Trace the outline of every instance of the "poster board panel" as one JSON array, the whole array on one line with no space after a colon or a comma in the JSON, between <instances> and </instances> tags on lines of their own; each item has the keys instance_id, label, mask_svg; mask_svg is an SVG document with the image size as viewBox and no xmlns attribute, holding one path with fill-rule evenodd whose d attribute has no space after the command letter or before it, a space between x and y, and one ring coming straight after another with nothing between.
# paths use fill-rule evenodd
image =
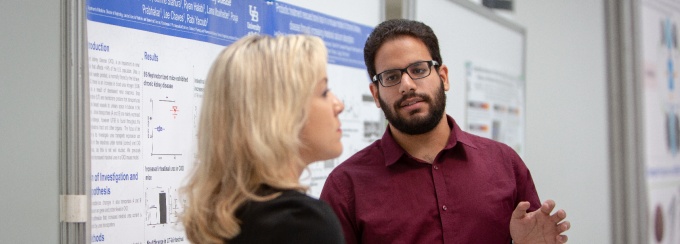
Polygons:
<instances>
[{"instance_id":1,"label":"poster board panel","mask_svg":"<svg viewBox=\"0 0 680 244\"><path fill-rule=\"evenodd\" d=\"M317 196L328 172L355 148L361 149L373 135L365 136L365 119L378 120L379 109L366 109L363 95L356 92L356 85L368 86L363 64L363 42L375 23L349 21L341 16L352 16L350 12L323 13L312 9L314 5L308 4L306 8L283 2L253 0L249 1L212 0L198 1L162 0L148 1L116 1L92 0L87 3L88 64L90 92L91 152L91 242L116 243L188 243L178 218L185 206L178 191L195 161L196 155L196 133L206 74L213 60L222 49L244 35L259 33L272 35L300 33L318 35L325 41L329 50L329 85L347 105L342 116L344 153L339 159L315 164L323 166L318 170L310 167L312 174L302 181L312 186L311 195ZM372 11L378 12L378 3Z\"/></svg>"}]
</instances>

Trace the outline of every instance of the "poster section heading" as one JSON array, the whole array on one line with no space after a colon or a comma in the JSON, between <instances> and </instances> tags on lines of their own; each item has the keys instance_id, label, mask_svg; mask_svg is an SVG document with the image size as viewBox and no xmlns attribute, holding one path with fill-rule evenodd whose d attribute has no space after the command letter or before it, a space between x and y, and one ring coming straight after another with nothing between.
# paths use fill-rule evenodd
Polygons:
<instances>
[{"instance_id":1,"label":"poster section heading","mask_svg":"<svg viewBox=\"0 0 680 244\"><path fill-rule=\"evenodd\" d=\"M372 32L372 27L363 25L292 5L273 1L255 0L242 1L228 0L124 0L120 1L90 0L87 6L88 20L166 35L206 42L224 46L229 45L241 37L251 34L279 35L284 34L309 34L321 37L326 43L329 53L329 63L364 69L363 54L363 46L368 35ZM99 51L108 51L109 47L107 43L89 43L89 48Z\"/></svg>"}]
</instances>

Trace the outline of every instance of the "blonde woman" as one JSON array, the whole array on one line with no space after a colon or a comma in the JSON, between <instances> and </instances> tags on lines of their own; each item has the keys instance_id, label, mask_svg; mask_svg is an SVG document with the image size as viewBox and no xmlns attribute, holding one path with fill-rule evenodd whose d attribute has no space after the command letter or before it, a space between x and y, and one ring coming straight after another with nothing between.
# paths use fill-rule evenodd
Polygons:
<instances>
[{"instance_id":1,"label":"blonde woman","mask_svg":"<svg viewBox=\"0 0 680 244\"><path fill-rule=\"evenodd\" d=\"M321 38L301 35L271 37L267 36L252 35L243 38L224 49L215 60L210 70L206 81L198 135L198 161L183 192L188 204L182 219L188 239L194 243L344 243L340 224L328 205L303 193L307 189L298 181L302 171L312 162L338 157L342 151L340 122L338 117L345 105L329 91L326 69L327 51Z\"/></svg>"}]
</instances>

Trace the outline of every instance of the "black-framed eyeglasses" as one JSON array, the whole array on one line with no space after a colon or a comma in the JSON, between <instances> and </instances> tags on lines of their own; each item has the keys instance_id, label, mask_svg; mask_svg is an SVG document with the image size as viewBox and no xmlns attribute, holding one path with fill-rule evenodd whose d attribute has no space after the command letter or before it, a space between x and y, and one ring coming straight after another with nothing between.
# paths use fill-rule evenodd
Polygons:
<instances>
[{"instance_id":1,"label":"black-framed eyeglasses","mask_svg":"<svg viewBox=\"0 0 680 244\"><path fill-rule=\"evenodd\" d=\"M431 71L431 67L439 65L438 61L431 60L429 61L421 61L413 63L403 69L393 69L384 71L372 77L373 82L378 81L384 87L389 87L397 85L401 82L401 78L403 73L407 73L412 80L422 79L430 75Z\"/></svg>"}]
</instances>

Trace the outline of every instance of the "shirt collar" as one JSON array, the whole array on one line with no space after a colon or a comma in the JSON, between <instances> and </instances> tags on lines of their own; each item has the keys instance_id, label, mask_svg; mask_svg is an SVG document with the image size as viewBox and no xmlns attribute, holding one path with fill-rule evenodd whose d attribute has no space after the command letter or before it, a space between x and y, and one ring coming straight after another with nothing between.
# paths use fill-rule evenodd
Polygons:
<instances>
[{"instance_id":1,"label":"shirt collar","mask_svg":"<svg viewBox=\"0 0 680 244\"><path fill-rule=\"evenodd\" d=\"M398 144L392 135L388 125L380 143L382 148L385 160L385 165L389 166L395 163L406 153L404 149ZM449 127L451 130L448 141L443 150L448 150L456 146L458 142L462 143L476 149L477 147L472 141L469 135L463 132L457 124L454 119L447 114L446 116Z\"/></svg>"}]
</instances>

